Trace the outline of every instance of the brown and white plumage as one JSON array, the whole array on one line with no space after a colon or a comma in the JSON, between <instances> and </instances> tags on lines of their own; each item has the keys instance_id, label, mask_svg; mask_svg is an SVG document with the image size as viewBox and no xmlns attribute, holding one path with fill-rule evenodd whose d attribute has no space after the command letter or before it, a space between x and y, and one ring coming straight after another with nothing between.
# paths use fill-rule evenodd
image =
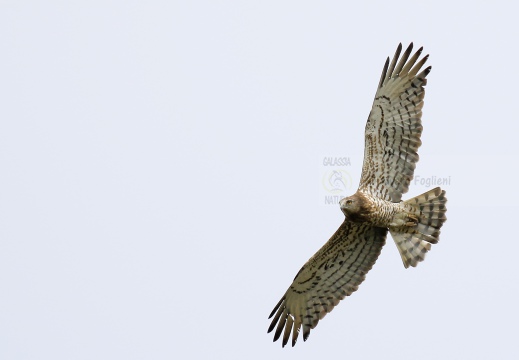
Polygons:
<instances>
[{"instance_id":1,"label":"brown and white plumage","mask_svg":"<svg viewBox=\"0 0 519 360\"><path fill-rule=\"evenodd\" d=\"M401 48L400 44L391 63L386 61L365 130L365 153L360 185L356 194L341 200L341 209L346 216L344 222L330 239L298 272L293 282L269 316L272 320L268 332L275 330L274 341L282 338L283 348L292 336L292 347L296 342L302 327L304 341L308 338L311 329L345 297L355 292L377 259L384 244L389 229L397 245L405 267L415 266L423 259L431 244L438 241L440 229L445 220L446 204L445 192L438 188L404 202L400 202L402 196L408 189L418 158L417 150L421 144L420 137L422 130L421 119L425 86L430 67L420 71L429 56L420 59L422 48L412 55L412 43L400 57Z\"/></svg>"},{"instance_id":2,"label":"brown and white plumage","mask_svg":"<svg viewBox=\"0 0 519 360\"><path fill-rule=\"evenodd\" d=\"M388 57L386 61L365 130L365 150L363 167L359 189L366 192L392 202L400 202L402 194L407 192L409 184L412 178L418 157L417 151L421 144L420 138L422 131L421 120L426 77L430 71L431 66L418 73L428 58L428 55L417 61L422 51L422 47L409 59L413 46L409 46L398 62L402 47L400 43L390 65Z\"/></svg>"},{"instance_id":3,"label":"brown and white plumage","mask_svg":"<svg viewBox=\"0 0 519 360\"><path fill-rule=\"evenodd\" d=\"M404 202L412 207L415 214L422 220L414 227L399 227L390 229L391 234L396 244L402 259L405 268L411 266L415 267L420 262L424 260L426 254L431 248L431 244L435 244L439 241L440 229L446 219L445 213L447 200L444 192L438 187Z\"/></svg>"},{"instance_id":4,"label":"brown and white plumage","mask_svg":"<svg viewBox=\"0 0 519 360\"><path fill-rule=\"evenodd\" d=\"M274 340L278 339L283 332L283 347L288 341L289 337L292 331L292 345L294 347L301 325L303 329L303 340L307 339L312 328L346 296L356 291L359 285L364 281L366 273L371 269L378 257L386 239L387 229L379 228L352 222L346 219L327 243L300 269L293 282L283 297L273 310L269 318L274 316L268 331L271 332L277 324Z\"/></svg>"}]
</instances>

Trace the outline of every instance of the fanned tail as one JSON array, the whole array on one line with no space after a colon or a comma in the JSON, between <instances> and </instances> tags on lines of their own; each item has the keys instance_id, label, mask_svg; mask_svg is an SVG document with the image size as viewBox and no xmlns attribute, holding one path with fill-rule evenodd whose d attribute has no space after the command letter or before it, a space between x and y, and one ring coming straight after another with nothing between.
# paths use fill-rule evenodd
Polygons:
<instances>
[{"instance_id":1,"label":"fanned tail","mask_svg":"<svg viewBox=\"0 0 519 360\"><path fill-rule=\"evenodd\" d=\"M446 220L446 205L447 199L444 191L438 187L427 192L403 202L410 206L419 220L417 225L411 227L405 226L394 228L390 228L390 232L397 246L404 264L405 268L417 266L419 262L423 261L426 253L430 250L431 244L435 244L439 241L440 229Z\"/></svg>"}]
</instances>

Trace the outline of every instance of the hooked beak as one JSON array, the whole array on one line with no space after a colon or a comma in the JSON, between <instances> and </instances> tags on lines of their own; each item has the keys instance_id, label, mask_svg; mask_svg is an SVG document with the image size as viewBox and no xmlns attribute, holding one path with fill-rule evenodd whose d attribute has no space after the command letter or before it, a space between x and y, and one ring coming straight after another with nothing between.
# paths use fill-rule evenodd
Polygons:
<instances>
[{"instance_id":1,"label":"hooked beak","mask_svg":"<svg viewBox=\"0 0 519 360\"><path fill-rule=\"evenodd\" d=\"M339 203L341 209L344 209L346 206L346 198L344 198L340 200Z\"/></svg>"}]
</instances>

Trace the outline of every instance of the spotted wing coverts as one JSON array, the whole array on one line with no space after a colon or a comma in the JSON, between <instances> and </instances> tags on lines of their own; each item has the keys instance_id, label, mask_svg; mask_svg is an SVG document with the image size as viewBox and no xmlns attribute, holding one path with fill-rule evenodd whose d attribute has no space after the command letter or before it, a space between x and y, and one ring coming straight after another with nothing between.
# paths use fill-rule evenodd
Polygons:
<instances>
[{"instance_id":1,"label":"spotted wing coverts","mask_svg":"<svg viewBox=\"0 0 519 360\"><path fill-rule=\"evenodd\" d=\"M373 105L366 124L364 161L359 190L366 192L388 201L400 202L402 194L406 193L419 157L417 151L421 143L420 137L422 132L421 117L425 91L426 77L432 68L428 67L418 74L421 68L428 59L428 55L417 62L422 52L422 47L409 59L414 44L411 43L398 61L402 47L400 43L390 65L387 58L380 80Z\"/></svg>"},{"instance_id":2,"label":"spotted wing coverts","mask_svg":"<svg viewBox=\"0 0 519 360\"><path fill-rule=\"evenodd\" d=\"M303 340L307 339L311 329L345 297L356 291L365 278L366 273L370 270L378 257L386 239L387 229L372 227L368 225L355 223L345 220L336 232L330 239L299 271L290 287L271 313L269 318L274 317L268 330L269 333L276 327L274 342L283 334L283 347L287 342L292 332L292 347L296 342L301 326L303 327Z\"/></svg>"}]
</instances>

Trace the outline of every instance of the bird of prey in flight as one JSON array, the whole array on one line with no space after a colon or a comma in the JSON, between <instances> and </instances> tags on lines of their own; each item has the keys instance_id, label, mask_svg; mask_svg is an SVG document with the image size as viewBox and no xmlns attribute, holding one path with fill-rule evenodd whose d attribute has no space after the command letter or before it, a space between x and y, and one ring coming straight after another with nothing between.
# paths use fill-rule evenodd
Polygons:
<instances>
[{"instance_id":1,"label":"bird of prey in flight","mask_svg":"<svg viewBox=\"0 0 519 360\"><path fill-rule=\"evenodd\" d=\"M423 260L431 245L438 242L441 227L446 220L446 193L438 187L409 200L401 201L402 194L407 192L418 158L417 151L421 144L422 125L421 121L425 86L431 67L422 68L428 59L428 55L421 58L422 47L412 54L412 42L400 57L403 45L399 44L391 63L389 57L385 62L371 110L366 124L364 158L360 183L357 193L340 200L340 207L345 216L344 221L326 244L313 255L299 271L289 288L270 314L269 319L273 317L268 332L275 330L274 342L281 337L283 348L292 336L292 347L296 342L302 326L304 341L321 319L343 299L356 291L378 258L389 231L399 251L405 267L414 267Z\"/></svg>"}]
</instances>

